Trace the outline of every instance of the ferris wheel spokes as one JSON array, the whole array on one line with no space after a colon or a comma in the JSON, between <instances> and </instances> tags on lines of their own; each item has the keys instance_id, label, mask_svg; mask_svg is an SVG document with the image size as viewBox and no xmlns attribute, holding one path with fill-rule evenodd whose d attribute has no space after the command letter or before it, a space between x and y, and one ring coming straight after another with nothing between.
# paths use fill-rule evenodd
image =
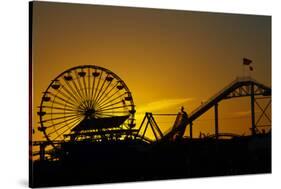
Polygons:
<instances>
[{"instance_id":1,"label":"ferris wheel spokes","mask_svg":"<svg viewBox=\"0 0 281 189\"><path fill-rule=\"evenodd\" d=\"M111 103L112 102L113 102L118 99L119 99L125 95L127 94L125 93L122 94L114 98L109 101L108 102L109 99L106 100L106 101L99 103L101 104L100 107L102 107Z\"/></svg>"},{"instance_id":2,"label":"ferris wheel spokes","mask_svg":"<svg viewBox=\"0 0 281 189\"><path fill-rule=\"evenodd\" d=\"M106 79L107 77L108 79L108 74L105 79L104 82L107 81L108 83L108 84L103 92L102 89L100 90L97 96L94 100L93 102L96 104L98 104L99 99L103 96L105 92L111 84L113 79L110 80ZM101 92L102 90L102 94Z\"/></svg>"},{"instance_id":3,"label":"ferris wheel spokes","mask_svg":"<svg viewBox=\"0 0 281 189\"><path fill-rule=\"evenodd\" d=\"M79 119L77 120L76 121L72 123L72 127L70 127L65 130L54 138L53 140L55 140L62 136L68 131L70 130L68 129L72 130L70 129L74 127L83 120Z\"/></svg>"},{"instance_id":4,"label":"ferris wheel spokes","mask_svg":"<svg viewBox=\"0 0 281 189\"><path fill-rule=\"evenodd\" d=\"M119 80L105 95L103 95L103 97L99 99L97 99L99 100L95 103L102 104L103 100L107 97L108 97L108 96L115 88L116 86L117 88Z\"/></svg>"}]
</instances>

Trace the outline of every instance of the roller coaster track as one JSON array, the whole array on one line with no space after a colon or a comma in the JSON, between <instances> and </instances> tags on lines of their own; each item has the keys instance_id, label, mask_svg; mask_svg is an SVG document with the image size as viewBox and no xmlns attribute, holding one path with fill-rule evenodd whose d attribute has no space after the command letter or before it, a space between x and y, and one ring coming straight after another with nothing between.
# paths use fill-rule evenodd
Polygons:
<instances>
[{"instance_id":1,"label":"roller coaster track","mask_svg":"<svg viewBox=\"0 0 281 189\"><path fill-rule=\"evenodd\" d=\"M178 132L182 129L185 129L186 126L190 124L206 112L211 108L218 104L219 102L223 100L232 98L250 96L253 94L253 96L271 96L271 88L265 85L260 83L254 79L250 77L238 77L233 81L217 93L210 98L205 102L203 103L193 111L190 113L189 118L187 123L185 124L178 123L178 126L173 126L169 131L165 133L161 141L169 140Z\"/></svg>"}]
</instances>

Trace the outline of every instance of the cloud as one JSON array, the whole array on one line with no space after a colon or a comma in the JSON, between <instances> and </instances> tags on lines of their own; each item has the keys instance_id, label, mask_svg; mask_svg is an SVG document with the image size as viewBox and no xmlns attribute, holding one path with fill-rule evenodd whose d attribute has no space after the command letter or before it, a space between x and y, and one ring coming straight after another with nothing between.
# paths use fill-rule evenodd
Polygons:
<instances>
[{"instance_id":1,"label":"cloud","mask_svg":"<svg viewBox=\"0 0 281 189\"><path fill-rule=\"evenodd\" d=\"M165 99L152 102L151 102L147 104L141 105L142 106L135 108L137 109L137 113L152 112L158 111L160 110L164 110L173 107L183 105L183 103L193 100L193 98L176 98L174 99Z\"/></svg>"}]
</instances>

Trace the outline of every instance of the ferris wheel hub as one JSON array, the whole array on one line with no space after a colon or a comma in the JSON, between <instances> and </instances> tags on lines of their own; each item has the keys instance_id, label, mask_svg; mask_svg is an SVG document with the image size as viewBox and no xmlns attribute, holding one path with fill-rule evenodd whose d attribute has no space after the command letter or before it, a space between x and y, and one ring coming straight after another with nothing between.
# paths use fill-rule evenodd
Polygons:
<instances>
[{"instance_id":1,"label":"ferris wheel hub","mask_svg":"<svg viewBox=\"0 0 281 189\"><path fill-rule=\"evenodd\" d=\"M90 118L94 117L96 111L94 110L96 109L90 108L92 109L87 109L84 111L84 115L88 118Z\"/></svg>"}]
</instances>

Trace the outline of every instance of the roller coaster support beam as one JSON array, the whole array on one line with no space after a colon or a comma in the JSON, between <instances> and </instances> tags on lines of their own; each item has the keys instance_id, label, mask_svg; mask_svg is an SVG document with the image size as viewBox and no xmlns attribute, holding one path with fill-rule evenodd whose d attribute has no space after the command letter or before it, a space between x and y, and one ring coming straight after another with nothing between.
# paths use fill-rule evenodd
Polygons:
<instances>
[{"instance_id":1,"label":"roller coaster support beam","mask_svg":"<svg viewBox=\"0 0 281 189\"><path fill-rule=\"evenodd\" d=\"M216 103L214 107L215 117L215 138L218 139L219 130L218 125L218 103Z\"/></svg>"},{"instance_id":2,"label":"roller coaster support beam","mask_svg":"<svg viewBox=\"0 0 281 189\"><path fill-rule=\"evenodd\" d=\"M194 138L193 137L192 128L193 124L194 123L190 122L190 139Z\"/></svg>"},{"instance_id":3,"label":"roller coaster support beam","mask_svg":"<svg viewBox=\"0 0 281 189\"><path fill-rule=\"evenodd\" d=\"M251 83L251 96L250 94L251 102L251 116L252 126L251 131L252 129L252 135L255 135L256 133L255 118L255 102L254 85L255 84Z\"/></svg>"}]
</instances>

